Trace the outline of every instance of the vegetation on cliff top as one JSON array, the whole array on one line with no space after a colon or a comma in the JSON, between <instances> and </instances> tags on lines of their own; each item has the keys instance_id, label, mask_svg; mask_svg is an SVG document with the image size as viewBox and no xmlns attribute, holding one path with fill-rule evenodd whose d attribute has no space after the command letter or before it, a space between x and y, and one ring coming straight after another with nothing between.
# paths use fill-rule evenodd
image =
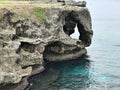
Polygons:
<instances>
[{"instance_id":1,"label":"vegetation on cliff top","mask_svg":"<svg viewBox=\"0 0 120 90\"><path fill-rule=\"evenodd\" d=\"M45 8L38 7L34 9L36 10L33 11L33 14L39 18L41 21L41 19L45 19L47 16L45 14Z\"/></svg>"},{"instance_id":2,"label":"vegetation on cliff top","mask_svg":"<svg viewBox=\"0 0 120 90\"><path fill-rule=\"evenodd\" d=\"M3 8L8 10L18 15L18 18L22 19L27 18L37 21L39 20L46 19L48 15L46 14L46 10L50 8L59 8L63 10L77 10L79 11L83 9L76 7L74 7L66 5L64 6L60 4L62 3L52 3L54 4L49 3L45 4L37 3L33 3L33 4L27 1L12 1L6 0L4 1L0 1L0 9L4 9ZM2 14L5 12L3 11L1 12L0 13L1 14ZM42 0L46 2L48 0Z\"/></svg>"},{"instance_id":3,"label":"vegetation on cliff top","mask_svg":"<svg viewBox=\"0 0 120 90\"><path fill-rule=\"evenodd\" d=\"M47 17L45 13L45 11L46 9L40 4L41 5L37 4L31 4L25 1L26 2L22 1L18 2L14 1L13 2L7 1L0 1L0 12L1 10L0 15L1 17L5 12L6 14L6 10L8 10L16 14L17 14L18 17L15 19L20 18L18 19L23 19L28 18L34 20L41 20L46 18Z\"/></svg>"}]
</instances>

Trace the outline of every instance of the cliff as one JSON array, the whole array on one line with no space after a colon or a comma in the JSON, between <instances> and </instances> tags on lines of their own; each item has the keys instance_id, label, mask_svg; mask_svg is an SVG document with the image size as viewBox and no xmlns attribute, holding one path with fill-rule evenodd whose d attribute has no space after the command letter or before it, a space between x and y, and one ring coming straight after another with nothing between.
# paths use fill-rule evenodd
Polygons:
<instances>
[{"instance_id":1,"label":"cliff","mask_svg":"<svg viewBox=\"0 0 120 90\"><path fill-rule=\"evenodd\" d=\"M54 61L71 60L75 59L83 55L87 52L85 48L91 44L92 35L93 35L91 24L91 19L90 14L87 8L85 7L78 6L72 5L64 5L61 3L46 3L38 4L34 3L32 4L29 2L1 2L0 5L0 88L2 88L7 85L14 84L15 84L14 88L17 88L15 89L7 88L7 90L19 90L20 88L21 87L17 85L17 83L21 83L21 82L26 80L25 76L26 77L28 78L28 77L37 73L39 73L45 69L43 65L45 60L50 61ZM79 39L74 39L69 36L74 33L76 25L77 25L79 33L80 34ZM22 90L25 88L24 82L23 85L21 89Z\"/></svg>"}]
</instances>

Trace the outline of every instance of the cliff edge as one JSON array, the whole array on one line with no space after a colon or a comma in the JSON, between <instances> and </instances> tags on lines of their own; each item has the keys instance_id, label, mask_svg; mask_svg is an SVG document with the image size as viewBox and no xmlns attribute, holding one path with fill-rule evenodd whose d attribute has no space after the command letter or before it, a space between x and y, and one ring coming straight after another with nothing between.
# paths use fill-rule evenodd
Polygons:
<instances>
[{"instance_id":1,"label":"cliff edge","mask_svg":"<svg viewBox=\"0 0 120 90\"><path fill-rule=\"evenodd\" d=\"M91 21L91 17L89 12L87 8L84 6L73 4L64 4L60 2L53 3L36 3L24 1L25 2L8 2L0 1L0 88L2 88L7 85L12 84L17 84L22 82L25 78L40 72L44 70L44 60L51 61L53 61L72 60L82 56L83 55L87 52L85 48L91 44L91 41L93 33L92 28ZM74 39L69 36L74 33L76 25L80 34L79 39ZM25 87L25 85L20 89L17 85L14 87L19 89L6 89L9 90L23 90Z\"/></svg>"}]
</instances>

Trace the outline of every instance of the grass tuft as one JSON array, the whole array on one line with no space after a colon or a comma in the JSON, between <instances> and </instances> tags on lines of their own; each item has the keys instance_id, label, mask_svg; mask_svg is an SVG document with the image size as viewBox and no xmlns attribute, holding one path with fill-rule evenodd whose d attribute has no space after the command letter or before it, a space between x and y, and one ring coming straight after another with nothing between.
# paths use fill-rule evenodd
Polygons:
<instances>
[{"instance_id":1,"label":"grass tuft","mask_svg":"<svg viewBox=\"0 0 120 90\"><path fill-rule=\"evenodd\" d=\"M45 14L45 9L40 7L38 7L34 10L33 14L39 18L41 20L46 18L47 16Z\"/></svg>"}]
</instances>

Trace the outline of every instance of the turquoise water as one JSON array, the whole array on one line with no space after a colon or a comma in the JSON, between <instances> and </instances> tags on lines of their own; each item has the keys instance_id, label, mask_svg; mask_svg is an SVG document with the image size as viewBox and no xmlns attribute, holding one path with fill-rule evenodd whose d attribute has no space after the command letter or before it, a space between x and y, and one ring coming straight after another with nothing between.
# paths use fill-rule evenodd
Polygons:
<instances>
[{"instance_id":1,"label":"turquoise water","mask_svg":"<svg viewBox=\"0 0 120 90\"><path fill-rule=\"evenodd\" d=\"M67 62L51 63L47 65L47 70L41 74L34 77L31 81L32 86L30 90L120 90L120 42L120 11L119 13L120 7L120 1L116 0L105 0L107 1L100 0L102 1L89 0L88 2L88 6L90 9L92 15L93 25L94 34L93 41L92 45L88 48L87 47L88 52L86 56L83 57L78 60Z\"/></svg>"}]
</instances>

